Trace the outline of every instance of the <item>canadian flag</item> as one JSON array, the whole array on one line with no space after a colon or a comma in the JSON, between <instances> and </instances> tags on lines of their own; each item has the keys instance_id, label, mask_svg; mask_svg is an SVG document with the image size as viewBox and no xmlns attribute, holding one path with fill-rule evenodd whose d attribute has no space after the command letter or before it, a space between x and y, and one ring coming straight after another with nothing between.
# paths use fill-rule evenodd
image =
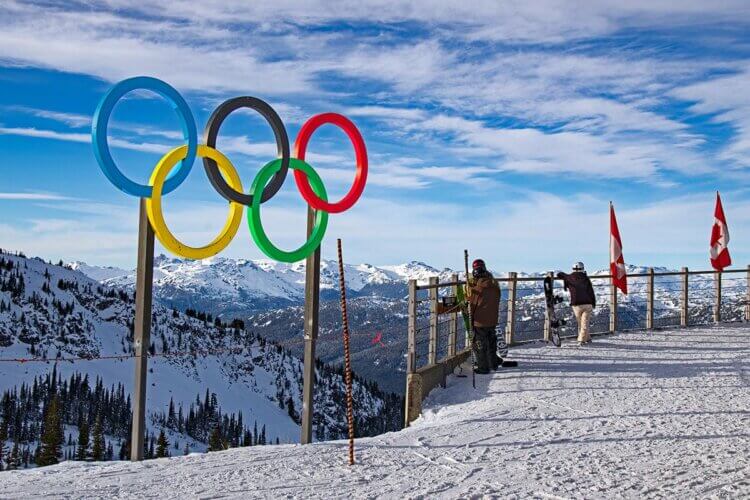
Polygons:
<instances>
[{"instance_id":1,"label":"canadian flag","mask_svg":"<svg viewBox=\"0 0 750 500\"><path fill-rule=\"evenodd\" d=\"M731 259L728 248L728 244L730 240L726 219L719 193L717 192L715 211L710 243L710 259L712 267L718 271L722 271L725 268L731 266Z\"/></svg>"},{"instance_id":2,"label":"canadian flag","mask_svg":"<svg viewBox=\"0 0 750 500\"><path fill-rule=\"evenodd\" d=\"M612 277L612 283L625 294L628 294L626 269L624 259L622 252L622 243L620 234L613 205L610 202L610 270Z\"/></svg>"}]
</instances>

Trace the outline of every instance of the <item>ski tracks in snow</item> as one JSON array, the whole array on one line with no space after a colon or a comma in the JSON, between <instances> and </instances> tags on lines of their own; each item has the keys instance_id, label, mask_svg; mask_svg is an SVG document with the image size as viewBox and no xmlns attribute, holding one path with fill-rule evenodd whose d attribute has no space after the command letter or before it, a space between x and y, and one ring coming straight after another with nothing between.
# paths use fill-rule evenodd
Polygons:
<instances>
[{"instance_id":1,"label":"ski tracks in snow","mask_svg":"<svg viewBox=\"0 0 750 500\"><path fill-rule=\"evenodd\" d=\"M591 345L572 350L536 345L512 349L510 357L519 361L521 366L477 378L477 390L472 389L470 379L450 378L446 389L435 390L425 403L425 414L406 430L357 441L356 466L346 467L346 442L258 447L144 462L95 464L67 463L48 468L0 474L2 498L56 497L251 498L547 498L740 498L750 496L750 356L750 327L737 326L598 336Z\"/></svg>"}]
</instances>

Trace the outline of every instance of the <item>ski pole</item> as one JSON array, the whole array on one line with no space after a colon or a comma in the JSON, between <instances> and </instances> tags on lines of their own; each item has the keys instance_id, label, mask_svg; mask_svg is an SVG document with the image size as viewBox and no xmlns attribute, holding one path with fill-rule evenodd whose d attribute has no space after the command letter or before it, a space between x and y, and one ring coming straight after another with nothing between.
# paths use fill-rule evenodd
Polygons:
<instances>
[{"instance_id":1,"label":"ski pole","mask_svg":"<svg viewBox=\"0 0 750 500\"><path fill-rule=\"evenodd\" d=\"M464 253L466 285L467 291L466 296L470 330L469 332L472 367L472 384L473 388L476 388L475 379L475 367L476 361L475 357L474 344L473 319L471 307L469 300L471 294L470 289L469 266L468 262L469 258L468 250L465 248Z\"/></svg>"}]
</instances>

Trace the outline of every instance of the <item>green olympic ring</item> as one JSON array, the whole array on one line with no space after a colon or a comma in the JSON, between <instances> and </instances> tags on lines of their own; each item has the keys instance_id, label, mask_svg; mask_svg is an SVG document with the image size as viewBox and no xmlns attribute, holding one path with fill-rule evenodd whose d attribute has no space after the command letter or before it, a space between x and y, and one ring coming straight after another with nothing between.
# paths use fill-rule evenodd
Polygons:
<instances>
[{"instance_id":1,"label":"green olympic ring","mask_svg":"<svg viewBox=\"0 0 750 500\"><path fill-rule=\"evenodd\" d=\"M283 251L272 243L265 232L262 224L260 210L263 197L263 191L272 177L281 169L283 159L276 159L268 163L257 173L252 185L253 201L248 214L248 224L253 239L260 250L271 258L281 262L296 262L305 258L318 248L321 243L327 228L329 213L316 209L314 226L308 241L294 251ZM316 171L307 163L303 159L289 158L289 167L305 174L315 194L327 203L327 194L322 180Z\"/></svg>"}]
</instances>

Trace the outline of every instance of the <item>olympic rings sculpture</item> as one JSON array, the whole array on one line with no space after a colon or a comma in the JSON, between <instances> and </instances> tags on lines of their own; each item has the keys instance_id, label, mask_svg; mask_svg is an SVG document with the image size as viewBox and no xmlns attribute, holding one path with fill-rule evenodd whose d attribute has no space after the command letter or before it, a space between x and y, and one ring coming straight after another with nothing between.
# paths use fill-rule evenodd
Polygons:
<instances>
[{"instance_id":1,"label":"olympic rings sculpture","mask_svg":"<svg viewBox=\"0 0 750 500\"><path fill-rule=\"evenodd\" d=\"M341 213L352 207L361 196L367 181L368 163L365 143L358 129L348 118L336 113L324 113L313 116L302 126L290 154L289 140L283 122L271 106L258 98L246 96L232 98L219 105L209 118L204 131L204 144L198 144L196 124L189 107L177 90L161 80L141 76L120 81L104 95L95 112L92 124L92 139L95 157L102 171L112 184L127 194L145 199L148 218L156 236L165 248L177 255L192 259L201 259L215 255L224 249L235 236L241 223L243 207L248 206L248 224L253 240L265 255L278 261L291 263L304 259L318 248L325 234L329 213ZM125 176L117 166L110 152L107 135L108 123L117 102L128 93L139 89L155 92L168 101L177 113L181 121L183 136L186 143L167 152L158 162L147 185L138 183ZM200 247L191 247L178 240L167 227L162 210L162 197L178 188L189 174L196 157L202 157L205 172L216 191L229 202L229 215L219 235L207 245ZM279 157L264 165L256 175L248 194L244 193L239 175L230 160L215 147L218 133L224 120L233 112L242 108L254 110L266 120L274 133ZM324 184L316 171L305 160L308 143L313 133L323 124L331 124L339 127L346 133L354 148L356 163L354 182L348 193L340 201L329 203ZM295 250L285 251L275 246L268 237L262 225L260 209L261 205L275 196L283 184L290 168L294 171L294 179L301 196L315 212L314 226L308 241Z\"/></svg>"}]
</instances>

